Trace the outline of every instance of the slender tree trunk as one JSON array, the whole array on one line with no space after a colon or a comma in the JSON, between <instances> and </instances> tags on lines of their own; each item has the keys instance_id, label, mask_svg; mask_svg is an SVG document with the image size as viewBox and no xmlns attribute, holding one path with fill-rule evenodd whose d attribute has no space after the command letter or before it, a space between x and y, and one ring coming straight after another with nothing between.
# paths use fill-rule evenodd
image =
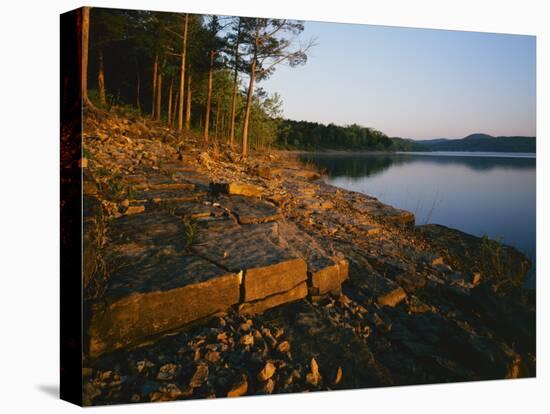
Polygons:
<instances>
[{"instance_id":1,"label":"slender tree trunk","mask_svg":"<svg viewBox=\"0 0 550 414\"><path fill-rule=\"evenodd\" d=\"M219 129L220 109L220 104L221 96L218 92L216 107L215 129L215 136L218 141L219 141Z\"/></svg>"},{"instance_id":2,"label":"slender tree trunk","mask_svg":"<svg viewBox=\"0 0 550 414\"><path fill-rule=\"evenodd\" d=\"M170 83L169 89L168 104L168 111L167 120L168 126L170 126L172 115L172 104L173 84L173 78L171 78Z\"/></svg>"},{"instance_id":3,"label":"slender tree trunk","mask_svg":"<svg viewBox=\"0 0 550 414\"><path fill-rule=\"evenodd\" d=\"M242 146L242 153L245 157L248 153L248 125L249 121L253 95L254 91L254 86L256 70L256 56L254 56L252 62L250 73L250 79L247 97L246 107L244 119L243 123Z\"/></svg>"},{"instance_id":4,"label":"slender tree trunk","mask_svg":"<svg viewBox=\"0 0 550 414\"><path fill-rule=\"evenodd\" d=\"M208 78L208 86L207 97L205 117L204 136L205 141L208 142L209 140L209 125L211 106L212 83L213 77L213 72L215 52L213 49L210 53L210 64Z\"/></svg>"},{"instance_id":5,"label":"slender tree trunk","mask_svg":"<svg viewBox=\"0 0 550 414\"><path fill-rule=\"evenodd\" d=\"M232 96L231 120L230 139L230 146L233 147L234 145L235 125L236 109L237 96L238 88L238 66L239 48L239 44L241 29L241 25L239 20L234 56L235 60L234 78Z\"/></svg>"},{"instance_id":6,"label":"slender tree trunk","mask_svg":"<svg viewBox=\"0 0 550 414\"><path fill-rule=\"evenodd\" d=\"M230 134L230 146L233 147L234 145L235 130L236 110L237 97L238 83L238 77L237 70L235 70L234 81L232 95L231 121Z\"/></svg>"},{"instance_id":7,"label":"slender tree trunk","mask_svg":"<svg viewBox=\"0 0 550 414\"><path fill-rule=\"evenodd\" d=\"M176 93L174 94L173 109L172 117L170 121L170 125L173 127L175 126L176 122L176 118L178 110L178 103L179 97L179 93L176 89Z\"/></svg>"},{"instance_id":8,"label":"slender tree trunk","mask_svg":"<svg viewBox=\"0 0 550 414\"><path fill-rule=\"evenodd\" d=\"M189 16L188 14L185 15L184 32L183 42L182 49L181 71L180 84L179 97L178 120L178 132L181 132L183 128L183 112L185 92L185 74L186 58L187 40L188 24Z\"/></svg>"},{"instance_id":9,"label":"slender tree trunk","mask_svg":"<svg viewBox=\"0 0 550 414\"><path fill-rule=\"evenodd\" d=\"M186 111L185 124L185 128L188 132L190 129L191 121L191 117L192 95L192 91L191 87L192 81L192 76L190 70L189 71L187 86L187 94Z\"/></svg>"},{"instance_id":10,"label":"slender tree trunk","mask_svg":"<svg viewBox=\"0 0 550 414\"><path fill-rule=\"evenodd\" d=\"M84 106L88 106L93 107L88 97L87 90L87 80L88 58L89 34L89 14L90 10L89 7L82 7L82 47L81 72L82 102Z\"/></svg>"},{"instance_id":11,"label":"slender tree trunk","mask_svg":"<svg viewBox=\"0 0 550 414\"><path fill-rule=\"evenodd\" d=\"M158 76L157 87L157 100L156 115L155 113L156 120L160 121L161 119L161 109L162 89L162 75L159 70Z\"/></svg>"},{"instance_id":12,"label":"slender tree trunk","mask_svg":"<svg viewBox=\"0 0 550 414\"><path fill-rule=\"evenodd\" d=\"M98 57L98 86L100 102L103 107L107 106L106 105L106 93L105 88L104 65L104 61L103 48L99 46Z\"/></svg>"},{"instance_id":13,"label":"slender tree trunk","mask_svg":"<svg viewBox=\"0 0 550 414\"><path fill-rule=\"evenodd\" d=\"M226 125L226 115L224 114L221 119L221 136L224 137L224 141L227 142Z\"/></svg>"},{"instance_id":14,"label":"slender tree trunk","mask_svg":"<svg viewBox=\"0 0 550 414\"><path fill-rule=\"evenodd\" d=\"M137 56L135 56L136 76L136 104L138 111L141 115L140 93L140 77L138 59L137 61Z\"/></svg>"},{"instance_id":15,"label":"slender tree trunk","mask_svg":"<svg viewBox=\"0 0 550 414\"><path fill-rule=\"evenodd\" d=\"M153 67L153 84L152 93L151 118L154 119L155 117L155 102L157 85L158 67L158 53L155 57L155 59Z\"/></svg>"}]
</instances>

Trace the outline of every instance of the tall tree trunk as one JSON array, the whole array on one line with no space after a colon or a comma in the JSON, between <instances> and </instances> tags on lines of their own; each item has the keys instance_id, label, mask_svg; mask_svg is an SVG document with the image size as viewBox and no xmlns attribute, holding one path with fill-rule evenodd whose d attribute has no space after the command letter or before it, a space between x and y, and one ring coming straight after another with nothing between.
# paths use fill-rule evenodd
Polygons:
<instances>
[{"instance_id":1,"label":"tall tree trunk","mask_svg":"<svg viewBox=\"0 0 550 414\"><path fill-rule=\"evenodd\" d=\"M220 110L220 106L221 96L218 92L216 107L215 129L215 136L218 141L219 141L219 126Z\"/></svg>"},{"instance_id":2,"label":"tall tree trunk","mask_svg":"<svg viewBox=\"0 0 550 414\"><path fill-rule=\"evenodd\" d=\"M185 128L188 132L190 130L191 118L192 95L192 91L191 87L192 79L191 71L189 70L188 80L187 85L187 94L186 111L185 124Z\"/></svg>"},{"instance_id":3,"label":"tall tree trunk","mask_svg":"<svg viewBox=\"0 0 550 414\"><path fill-rule=\"evenodd\" d=\"M238 66L239 48L239 44L241 29L241 25L239 20L234 56L235 61L234 78L232 96L231 120L230 139L230 146L233 147L234 145L235 125L236 109L237 96L238 88Z\"/></svg>"},{"instance_id":4,"label":"tall tree trunk","mask_svg":"<svg viewBox=\"0 0 550 414\"><path fill-rule=\"evenodd\" d=\"M153 84L152 93L151 118L154 119L155 117L155 102L157 85L158 67L158 53L155 57L155 59L153 67Z\"/></svg>"},{"instance_id":5,"label":"tall tree trunk","mask_svg":"<svg viewBox=\"0 0 550 414\"><path fill-rule=\"evenodd\" d=\"M103 107L107 106L106 105L105 79L104 76L104 63L103 48L99 46L98 57L98 86L100 102Z\"/></svg>"},{"instance_id":6,"label":"tall tree trunk","mask_svg":"<svg viewBox=\"0 0 550 414\"><path fill-rule=\"evenodd\" d=\"M156 120L160 121L161 119L161 109L162 89L162 75L159 70L158 76L157 87L157 96L156 115L155 113Z\"/></svg>"},{"instance_id":7,"label":"tall tree trunk","mask_svg":"<svg viewBox=\"0 0 550 414\"><path fill-rule=\"evenodd\" d=\"M170 83L169 89L168 104L168 109L167 122L168 126L170 126L172 115L172 104L173 84L173 78L171 78Z\"/></svg>"},{"instance_id":8,"label":"tall tree trunk","mask_svg":"<svg viewBox=\"0 0 550 414\"><path fill-rule=\"evenodd\" d=\"M209 125L211 106L212 83L213 77L214 59L215 55L215 51L213 49L210 53L210 62L208 78L208 86L207 97L205 117L204 136L205 141L208 142L209 140Z\"/></svg>"},{"instance_id":9,"label":"tall tree trunk","mask_svg":"<svg viewBox=\"0 0 550 414\"><path fill-rule=\"evenodd\" d=\"M82 7L82 45L81 72L82 102L84 106L88 106L93 107L88 97L87 90L87 80L88 58L89 34L89 21L90 11L89 7Z\"/></svg>"},{"instance_id":10,"label":"tall tree trunk","mask_svg":"<svg viewBox=\"0 0 550 414\"><path fill-rule=\"evenodd\" d=\"M224 141L227 142L226 127L226 115L224 114L221 119L221 136L224 137Z\"/></svg>"},{"instance_id":11,"label":"tall tree trunk","mask_svg":"<svg viewBox=\"0 0 550 414\"><path fill-rule=\"evenodd\" d=\"M183 128L183 112L185 92L185 76L186 58L187 40L188 24L189 16L188 14L185 15L184 32L182 50L180 86L179 95L178 121L178 132L181 132Z\"/></svg>"},{"instance_id":12,"label":"tall tree trunk","mask_svg":"<svg viewBox=\"0 0 550 414\"><path fill-rule=\"evenodd\" d=\"M230 146L233 147L234 145L235 128L236 112L237 93L238 85L238 77L237 70L235 70L234 81L232 95L231 121L230 134Z\"/></svg>"},{"instance_id":13,"label":"tall tree trunk","mask_svg":"<svg viewBox=\"0 0 550 414\"><path fill-rule=\"evenodd\" d=\"M138 111L141 115L140 91L140 79L139 66L137 56L135 56L136 77L136 104Z\"/></svg>"},{"instance_id":14,"label":"tall tree trunk","mask_svg":"<svg viewBox=\"0 0 550 414\"><path fill-rule=\"evenodd\" d=\"M173 106L173 110L172 117L169 122L172 127L174 127L176 123L176 118L178 109L179 91L176 90L176 92L174 95Z\"/></svg>"},{"instance_id":15,"label":"tall tree trunk","mask_svg":"<svg viewBox=\"0 0 550 414\"><path fill-rule=\"evenodd\" d=\"M252 62L250 73L250 79L247 97L246 107L244 119L243 123L242 146L242 153L245 157L248 153L248 126L250 115L253 94L254 92L254 84L256 72L256 56L254 56Z\"/></svg>"}]
</instances>

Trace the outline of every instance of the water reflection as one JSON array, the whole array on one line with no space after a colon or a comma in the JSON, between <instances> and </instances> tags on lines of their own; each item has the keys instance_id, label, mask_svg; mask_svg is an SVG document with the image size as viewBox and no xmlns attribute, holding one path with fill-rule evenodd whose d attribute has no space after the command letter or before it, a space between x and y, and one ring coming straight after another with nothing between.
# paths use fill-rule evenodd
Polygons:
<instances>
[{"instance_id":1,"label":"water reflection","mask_svg":"<svg viewBox=\"0 0 550 414\"><path fill-rule=\"evenodd\" d=\"M417 224L438 223L480 236L485 235L514 246L525 253L534 263L536 248L536 160L533 156L498 154L466 154L410 153L404 154L340 153L304 154L303 159L316 164L327 172L331 184L377 197L384 202L415 213Z\"/></svg>"},{"instance_id":2,"label":"water reflection","mask_svg":"<svg viewBox=\"0 0 550 414\"><path fill-rule=\"evenodd\" d=\"M487 153L486 156L449 153L358 153L312 153L302 155L301 158L306 161L315 163L328 173L332 177L339 177L343 176L357 178L374 175L388 169L392 166L408 163L429 163L449 165L453 164L464 165L474 170L485 171L497 168L530 169L535 166L535 158L530 154L503 154Z\"/></svg>"}]
</instances>

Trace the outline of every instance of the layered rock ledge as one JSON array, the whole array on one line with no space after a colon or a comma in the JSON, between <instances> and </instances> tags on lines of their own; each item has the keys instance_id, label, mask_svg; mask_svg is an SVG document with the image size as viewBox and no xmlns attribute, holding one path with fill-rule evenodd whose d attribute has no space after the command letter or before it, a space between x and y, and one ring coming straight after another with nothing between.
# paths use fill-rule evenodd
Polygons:
<instances>
[{"instance_id":1,"label":"layered rock ledge","mask_svg":"<svg viewBox=\"0 0 550 414\"><path fill-rule=\"evenodd\" d=\"M86 118L84 134L85 158L84 167L85 292L88 320L85 379L86 403L100 404L179 399L519 377L535 376L535 296L521 287L530 263L514 249L437 225L415 226L413 214L384 204L372 197L326 185L321 176L286 153L256 153L244 159L223 144L206 145L190 133L182 137L154 123L113 114L90 113Z\"/></svg>"}]
</instances>

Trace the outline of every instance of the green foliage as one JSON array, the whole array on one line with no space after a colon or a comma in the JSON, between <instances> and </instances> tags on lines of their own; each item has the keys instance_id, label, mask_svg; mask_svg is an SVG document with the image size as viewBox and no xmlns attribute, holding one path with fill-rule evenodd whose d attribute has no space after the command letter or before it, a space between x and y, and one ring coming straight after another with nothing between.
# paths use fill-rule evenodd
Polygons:
<instances>
[{"instance_id":1,"label":"green foliage","mask_svg":"<svg viewBox=\"0 0 550 414\"><path fill-rule=\"evenodd\" d=\"M122 177L120 173L115 173L107 178L104 183L104 189L105 197L110 201L116 202L120 202L125 199L129 197L129 188L122 183Z\"/></svg>"},{"instance_id":2,"label":"green foliage","mask_svg":"<svg viewBox=\"0 0 550 414\"><path fill-rule=\"evenodd\" d=\"M417 143L412 140L405 139L396 137L391 138L392 144L392 151L413 152L427 152L431 151L429 147L423 144Z\"/></svg>"},{"instance_id":3,"label":"green foliage","mask_svg":"<svg viewBox=\"0 0 550 414\"><path fill-rule=\"evenodd\" d=\"M296 121L285 119L280 122L276 143L280 147L288 149L303 149L307 150L330 149L346 149L369 150L385 151L392 150L392 141L383 133L375 129L361 126L354 124L347 126L337 126L333 124L326 125L314 122L302 121Z\"/></svg>"},{"instance_id":4,"label":"green foliage","mask_svg":"<svg viewBox=\"0 0 550 414\"><path fill-rule=\"evenodd\" d=\"M256 94L253 100L249 124L250 131L249 136L249 144L255 148L263 148L268 147L276 142L280 120L282 102L279 95L275 94L268 96L261 94Z\"/></svg>"},{"instance_id":5,"label":"green foliage","mask_svg":"<svg viewBox=\"0 0 550 414\"><path fill-rule=\"evenodd\" d=\"M196 223L192 218L188 217L184 217L183 220L184 231L185 241L186 244L184 249L188 250L195 244L198 236L199 229Z\"/></svg>"},{"instance_id":6,"label":"green foliage","mask_svg":"<svg viewBox=\"0 0 550 414\"><path fill-rule=\"evenodd\" d=\"M527 264L522 262L519 269L517 265L517 258L515 258L513 252L506 246L502 244L501 240L493 240L484 234L481 239L480 255L481 261L480 265L483 269L480 269L486 278L493 282L494 290L500 290L508 286L519 287L522 285L524 275L527 269Z\"/></svg>"},{"instance_id":7,"label":"green foliage","mask_svg":"<svg viewBox=\"0 0 550 414\"><path fill-rule=\"evenodd\" d=\"M254 74L257 83L270 76L279 64L298 65L306 63L306 52L312 42L306 45L296 40L304 28L301 22L290 20L234 17L190 14L188 18L185 95L189 89L188 79L191 74L191 129L203 129L204 124L211 56L214 56L209 135L215 141L229 141L234 92L236 84L235 139L237 146L242 136L248 82L252 61L257 66ZM90 34L88 76L89 98L96 107L106 110L116 109L133 118L152 113L152 105L157 101L153 97L153 74L155 61L158 73L162 76L160 121L165 125L171 125L167 117L169 90L172 84L172 115L176 109L175 104L179 98L183 36L186 14L180 13L92 8L90 16ZM253 147L268 147L276 144L281 126L281 101L277 95L269 96L257 87L252 96L248 132L248 144ZM106 104L100 102L98 79L100 56L102 56L106 94ZM121 190L113 183L113 198ZM184 96L184 107L188 99Z\"/></svg>"},{"instance_id":8,"label":"green foliage","mask_svg":"<svg viewBox=\"0 0 550 414\"><path fill-rule=\"evenodd\" d=\"M86 242L84 243L83 260L83 295L85 300L91 300L99 298L105 290L108 276L104 259L103 249L108 240L108 224L100 209L98 214L86 222L85 227L85 234Z\"/></svg>"},{"instance_id":9,"label":"green foliage","mask_svg":"<svg viewBox=\"0 0 550 414\"><path fill-rule=\"evenodd\" d=\"M98 108L105 110L109 109L110 103L114 102L115 98L113 95L107 92L106 95L106 104L104 105L102 104L100 99L99 92L97 89L89 89L88 92L88 97L93 104Z\"/></svg>"}]
</instances>

